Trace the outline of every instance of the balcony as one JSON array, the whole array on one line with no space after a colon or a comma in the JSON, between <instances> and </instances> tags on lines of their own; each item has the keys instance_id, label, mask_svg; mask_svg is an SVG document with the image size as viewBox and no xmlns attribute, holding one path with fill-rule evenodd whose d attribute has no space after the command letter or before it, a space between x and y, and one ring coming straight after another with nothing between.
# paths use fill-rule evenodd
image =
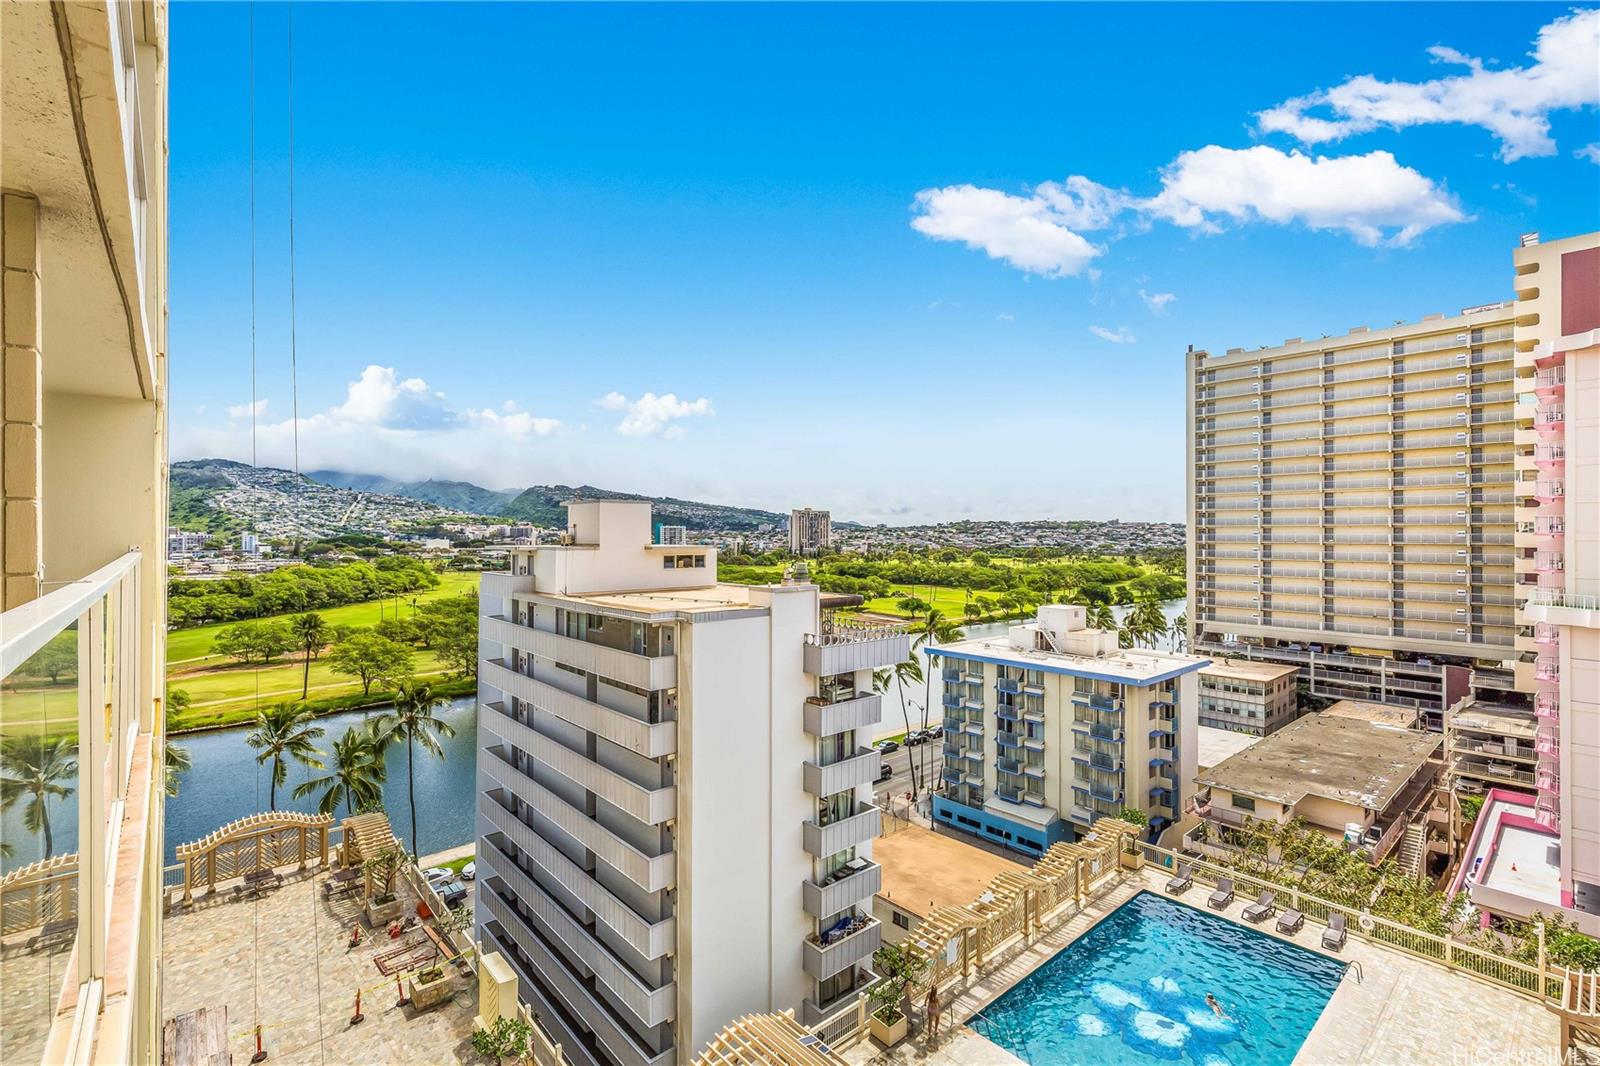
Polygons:
<instances>
[{"instance_id":1,"label":"balcony","mask_svg":"<svg viewBox=\"0 0 1600 1066\"><path fill-rule=\"evenodd\" d=\"M677 661L675 655L647 656L514 623L501 616L489 616L480 619L480 634L482 638L520 651L556 661L645 691L655 691L675 687L677 683Z\"/></svg>"},{"instance_id":2,"label":"balcony","mask_svg":"<svg viewBox=\"0 0 1600 1066\"><path fill-rule=\"evenodd\" d=\"M534 588L534 577L530 574L512 574L508 572L485 572L480 577L480 598L491 600L504 600L516 596L525 596L532 593Z\"/></svg>"},{"instance_id":3,"label":"balcony","mask_svg":"<svg viewBox=\"0 0 1600 1066\"><path fill-rule=\"evenodd\" d=\"M1535 553L1535 569L1540 572L1555 573L1564 572L1565 568L1564 552L1540 551Z\"/></svg>"},{"instance_id":4,"label":"balcony","mask_svg":"<svg viewBox=\"0 0 1600 1066\"><path fill-rule=\"evenodd\" d=\"M802 964L806 973L817 980L824 980L871 957L882 943L881 924L873 918L857 914L848 916L838 928L808 939L804 942Z\"/></svg>"},{"instance_id":5,"label":"balcony","mask_svg":"<svg viewBox=\"0 0 1600 1066\"><path fill-rule=\"evenodd\" d=\"M841 694L830 700L820 697L807 698L803 710L804 727L807 733L816 736L831 736L853 729L864 729L876 725L881 719L881 695L874 693Z\"/></svg>"},{"instance_id":6,"label":"balcony","mask_svg":"<svg viewBox=\"0 0 1600 1066\"><path fill-rule=\"evenodd\" d=\"M1024 763L1022 768L1024 775L1032 778L1037 781L1042 781L1046 775L1046 770L1042 763Z\"/></svg>"},{"instance_id":7,"label":"balcony","mask_svg":"<svg viewBox=\"0 0 1600 1066\"><path fill-rule=\"evenodd\" d=\"M998 757L996 761L996 766L999 771L1011 774L1017 774L1021 772L1021 763L1017 758L1003 757Z\"/></svg>"},{"instance_id":8,"label":"balcony","mask_svg":"<svg viewBox=\"0 0 1600 1066\"><path fill-rule=\"evenodd\" d=\"M1560 404L1541 404L1535 414L1535 428L1542 437L1550 438L1560 436L1564 430L1565 416L1564 407Z\"/></svg>"},{"instance_id":9,"label":"balcony","mask_svg":"<svg viewBox=\"0 0 1600 1066\"><path fill-rule=\"evenodd\" d=\"M1535 661L1534 675L1537 681L1558 682L1560 678L1559 658L1552 656L1539 656Z\"/></svg>"},{"instance_id":10,"label":"balcony","mask_svg":"<svg viewBox=\"0 0 1600 1066\"><path fill-rule=\"evenodd\" d=\"M1569 594L1560 589L1544 588L1529 589L1529 596L1523 608L1525 617L1528 621L1595 628L1600 626L1600 597L1589 595Z\"/></svg>"},{"instance_id":11,"label":"balcony","mask_svg":"<svg viewBox=\"0 0 1600 1066\"><path fill-rule=\"evenodd\" d=\"M1542 399L1547 399L1563 394L1566 380L1565 365L1537 371L1534 377L1534 391Z\"/></svg>"},{"instance_id":12,"label":"balcony","mask_svg":"<svg viewBox=\"0 0 1600 1066\"><path fill-rule=\"evenodd\" d=\"M1565 462L1565 450L1563 444L1556 443L1554 444L1539 444L1535 446L1534 457L1535 465L1541 468L1550 468L1563 466Z\"/></svg>"},{"instance_id":13,"label":"balcony","mask_svg":"<svg viewBox=\"0 0 1600 1066\"><path fill-rule=\"evenodd\" d=\"M637 1027L647 1029L673 1020L676 1012L676 986L672 981L654 989L617 958L551 896L530 879L523 878L520 885L530 894L523 896L494 868L479 874L478 900L488 917L500 923L529 955L537 954L530 945L544 939L565 949L553 953L566 970L565 957L577 960L596 984L601 985L637 1020ZM494 890L491 883L498 878L534 915L527 919ZM601 1013L612 1014L616 1007Z\"/></svg>"},{"instance_id":14,"label":"balcony","mask_svg":"<svg viewBox=\"0 0 1600 1066\"><path fill-rule=\"evenodd\" d=\"M857 859L821 882L806 880L802 882L803 903L807 913L817 918L824 918L838 913L854 904L868 899L882 888L882 870L879 864L863 859Z\"/></svg>"},{"instance_id":15,"label":"balcony","mask_svg":"<svg viewBox=\"0 0 1600 1066\"><path fill-rule=\"evenodd\" d=\"M639 849L578 808L573 806L499 757L491 748L480 751L479 770L499 786L536 810L646 892L653 892L672 887L676 884L676 854L668 849L654 855ZM506 809L489 795L480 796L479 809L498 825L495 811L486 807Z\"/></svg>"},{"instance_id":16,"label":"balcony","mask_svg":"<svg viewBox=\"0 0 1600 1066\"><path fill-rule=\"evenodd\" d=\"M998 747L1002 749L1013 750L1018 749L1021 743L1021 739L1018 734L1002 731L998 731L995 736L995 740Z\"/></svg>"},{"instance_id":17,"label":"balcony","mask_svg":"<svg viewBox=\"0 0 1600 1066\"><path fill-rule=\"evenodd\" d=\"M1002 705L996 708L995 716L999 721L1015 722L1019 720L1019 711L1014 707L1009 707Z\"/></svg>"},{"instance_id":18,"label":"balcony","mask_svg":"<svg viewBox=\"0 0 1600 1066\"><path fill-rule=\"evenodd\" d=\"M1541 755L1555 756L1559 754L1559 730L1555 727L1547 724L1539 726L1536 733L1534 746L1536 751Z\"/></svg>"},{"instance_id":19,"label":"balcony","mask_svg":"<svg viewBox=\"0 0 1600 1066\"><path fill-rule=\"evenodd\" d=\"M566 778L649 825L658 825L676 816L676 788L670 785L654 788L642 785L615 771L609 769L509 716L502 704L489 703L482 706L491 713L479 715L480 728L513 745Z\"/></svg>"},{"instance_id":20,"label":"balcony","mask_svg":"<svg viewBox=\"0 0 1600 1066\"><path fill-rule=\"evenodd\" d=\"M815 1029L847 1007L856 1003L859 997L877 981L878 977L867 967L863 967L858 970L853 986L830 1000L819 1003L811 996L801 1001L800 1020L804 1026Z\"/></svg>"},{"instance_id":21,"label":"balcony","mask_svg":"<svg viewBox=\"0 0 1600 1066\"><path fill-rule=\"evenodd\" d=\"M502 660L489 659L480 664L480 676L483 683L509 696L545 710L566 721L646 757L656 758L676 753L677 726L675 721L652 722L625 712L609 708L508 668Z\"/></svg>"},{"instance_id":22,"label":"balcony","mask_svg":"<svg viewBox=\"0 0 1600 1066\"><path fill-rule=\"evenodd\" d=\"M1565 498L1565 489L1564 480L1552 479L1554 480L1543 480L1533 483L1533 497L1543 502L1551 502Z\"/></svg>"},{"instance_id":23,"label":"balcony","mask_svg":"<svg viewBox=\"0 0 1600 1066\"><path fill-rule=\"evenodd\" d=\"M1553 539L1563 538L1565 534L1564 515L1535 515L1532 529L1535 535Z\"/></svg>"},{"instance_id":24,"label":"balcony","mask_svg":"<svg viewBox=\"0 0 1600 1066\"><path fill-rule=\"evenodd\" d=\"M953 709L960 708L963 699L958 695L953 693L946 693L941 696L942 705L947 708Z\"/></svg>"},{"instance_id":25,"label":"balcony","mask_svg":"<svg viewBox=\"0 0 1600 1066\"><path fill-rule=\"evenodd\" d=\"M1534 709L1536 717L1546 722L1553 723L1559 719L1560 713L1560 701L1558 693L1551 691L1541 691L1535 695Z\"/></svg>"},{"instance_id":26,"label":"balcony","mask_svg":"<svg viewBox=\"0 0 1600 1066\"><path fill-rule=\"evenodd\" d=\"M871 783L876 779L881 759L880 753L870 748L858 748L855 752L833 762L825 764L810 760L803 764L803 781L805 790L814 796L823 797Z\"/></svg>"},{"instance_id":27,"label":"balcony","mask_svg":"<svg viewBox=\"0 0 1600 1066\"><path fill-rule=\"evenodd\" d=\"M1114 743L1123 743L1123 732L1121 728L1090 721L1076 720L1072 724L1073 731L1084 734L1096 740Z\"/></svg>"},{"instance_id":28,"label":"balcony","mask_svg":"<svg viewBox=\"0 0 1600 1066\"><path fill-rule=\"evenodd\" d=\"M824 619L821 633L806 635L803 649L803 667L806 673L816 676L826 676L892 666L906 659L910 653L910 636L903 626L850 623L830 616Z\"/></svg>"},{"instance_id":29,"label":"balcony","mask_svg":"<svg viewBox=\"0 0 1600 1066\"><path fill-rule=\"evenodd\" d=\"M1088 706L1098 711L1121 713L1124 709L1124 702L1120 699L1104 695L1080 693L1075 692L1072 696L1072 701L1076 704Z\"/></svg>"},{"instance_id":30,"label":"balcony","mask_svg":"<svg viewBox=\"0 0 1600 1066\"><path fill-rule=\"evenodd\" d=\"M1019 803L1022 801L1022 790L1015 786L1001 784L996 787L995 792L997 797L1008 802Z\"/></svg>"},{"instance_id":31,"label":"balcony","mask_svg":"<svg viewBox=\"0 0 1600 1066\"><path fill-rule=\"evenodd\" d=\"M815 816L802 822L803 844L808 854L818 858L825 858L851 847L870 841L878 835L881 821L880 808L870 804L858 804L855 812L845 817L823 824Z\"/></svg>"}]
</instances>

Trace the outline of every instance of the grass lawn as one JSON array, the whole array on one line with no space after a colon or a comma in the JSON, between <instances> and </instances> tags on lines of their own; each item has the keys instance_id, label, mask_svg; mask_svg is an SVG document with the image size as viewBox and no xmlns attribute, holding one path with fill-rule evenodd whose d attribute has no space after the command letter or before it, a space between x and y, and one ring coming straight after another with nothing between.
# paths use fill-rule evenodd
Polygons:
<instances>
[{"instance_id":1,"label":"grass lawn","mask_svg":"<svg viewBox=\"0 0 1600 1066\"><path fill-rule=\"evenodd\" d=\"M0 736L10 736L25 732L34 733L42 731L48 734L62 733L75 734L77 730L78 702L78 689L74 682L64 680L62 684L23 688L7 687L0 696Z\"/></svg>"},{"instance_id":2,"label":"grass lawn","mask_svg":"<svg viewBox=\"0 0 1600 1066\"><path fill-rule=\"evenodd\" d=\"M473 853L458 858L437 864L442 868L448 869L457 874L469 863L473 862L475 857Z\"/></svg>"},{"instance_id":3,"label":"grass lawn","mask_svg":"<svg viewBox=\"0 0 1600 1066\"><path fill-rule=\"evenodd\" d=\"M385 616L392 616L398 602L405 617L411 613L403 609L414 599L423 602L477 589L479 574L474 572L449 572L440 575L441 583L436 588L392 599L347 605L318 611L328 625L372 626ZM201 666L210 661L224 661L223 657L211 655L212 645L217 635L227 623L174 630L167 635L167 665ZM289 614L269 617L287 618Z\"/></svg>"},{"instance_id":4,"label":"grass lawn","mask_svg":"<svg viewBox=\"0 0 1600 1066\"><path fill-rule=\"evenodd\" d=\"M931 604L951 620L959 624L965 621L963 610L968 601L966 591L958 588L926 585L913 586L895 584L892 596L868 599L863 606L863 610L889 615L908 617L896 601L907 596L913 596ZM971 595L976 598L987 594L974 591Z\"/></svg>"}]
</instances>

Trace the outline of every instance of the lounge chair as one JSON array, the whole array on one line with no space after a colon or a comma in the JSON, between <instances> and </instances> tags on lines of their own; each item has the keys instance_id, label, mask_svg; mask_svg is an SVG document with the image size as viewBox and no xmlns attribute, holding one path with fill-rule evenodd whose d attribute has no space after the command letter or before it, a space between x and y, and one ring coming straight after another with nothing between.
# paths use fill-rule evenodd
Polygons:
<instances>
[{"instance_id":1,"label":"lounge chair","mask_svg":"<svg viewBox=\"0 0 1600 1066\"><path fill-rule=\"evenodd\" d=\"M1169 880L1166 886L1166 891L1171 894L1178 894L1188 889L1193 883L1191 867L1187 864L1179 865L1177 874Z\"/></svg>"},{"instance_id":2,"label":"lounge chair","mask_svg":"<svg viewBox=\"0 0 1600 1066\"><path fill-rule=\"evenodd\" d=\"M1246 920L1254 922L1267 918L1276 912L1275 893L1269 890L1263 890L1255 902L1244 909L1243 915Z\"/></svg>"},{"instance_id":3,"label":"lounge chair","mask_svg":"<svg viewBox=\"0 0 1600 1066\"><path fill-rule=\"evenodd\" d=\"M1335 950L1341 949L1347 939L1346 918L1342 913L1334 913L1330 917L1326 928L1322 934L1321 943L1324 948Z\"/></svg>"},{"instance_id":4,"label":"lounge chair","mask_svg":"<svg viewBox=\"0 0 1600 1066\"><path fill-rule=\"evenodd\" d=\"M1233 878L1224 876L1219 878L1216 889L1209 898L1209 905L1216 909L1222 909L1232 902L1235 896Z\"/></svg>"},{"instance_id":5,"label":"lounge chair","mask_svg":"<svg viewBox=\"0 0 1600 1066\"><path fill-rule=\"evenodd\" d=\"M1291 908L1284 911L1279 917L1276 924L1277 931L1286 934L1293 934L1300 930L1304 922L1304 916L1300 911Z\"/></svg>"}]
</instances>

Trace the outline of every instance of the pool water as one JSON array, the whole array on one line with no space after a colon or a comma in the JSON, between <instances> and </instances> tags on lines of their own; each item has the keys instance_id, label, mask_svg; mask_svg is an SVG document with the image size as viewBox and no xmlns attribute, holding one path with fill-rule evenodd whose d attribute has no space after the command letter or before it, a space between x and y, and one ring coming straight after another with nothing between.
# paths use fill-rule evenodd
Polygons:
<instances>
[{"instance_id":1,"label":"pool water","mask_svg":"<svg viewBox=\"0 0 1600 1066\"><path fill-rule=\"evenodd\" d=\"M1289 1066L1343 976L1345 964L1156 894L1143 892L1129 900L968 1022L976 1030L1026 1062L1037 1064L1139 1064L1185 1062L1203 1066ZM1220 1018L1204 1001L1208 992L1221 1002L1227 1018Z\"/></svg>"}]
</instances>

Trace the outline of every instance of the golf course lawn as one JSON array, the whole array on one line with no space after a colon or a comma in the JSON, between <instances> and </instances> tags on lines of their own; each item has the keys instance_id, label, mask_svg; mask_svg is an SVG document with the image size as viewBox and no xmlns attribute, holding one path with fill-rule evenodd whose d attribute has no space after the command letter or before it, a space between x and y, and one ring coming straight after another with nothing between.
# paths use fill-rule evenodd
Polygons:
<instances>
[{"instance_id":1,"label":"golf course lawn","mask_svg":"<svg viewBox=\"0 0 1600 1066\"><path fill-rule=\"evenodd\" d=\"M407 608L413 602L420 603L469 591L476 594L479 574L474 572L448 572L440 575L440 586L422 592L405 594L400 597L317 610L329 626L345 625L360 627L371 627L384 617L393 617L397 603L402 611L401 617L409 617L411 613ZM229 622L170 631L167 638L167 661L169 668L181 664L187 667L199 667L212 661L219 662L225 661L224 657L212 655L212 646L218 634ZM291 613L262 619L289 618Z\"/></svg>"}]
</instances>

